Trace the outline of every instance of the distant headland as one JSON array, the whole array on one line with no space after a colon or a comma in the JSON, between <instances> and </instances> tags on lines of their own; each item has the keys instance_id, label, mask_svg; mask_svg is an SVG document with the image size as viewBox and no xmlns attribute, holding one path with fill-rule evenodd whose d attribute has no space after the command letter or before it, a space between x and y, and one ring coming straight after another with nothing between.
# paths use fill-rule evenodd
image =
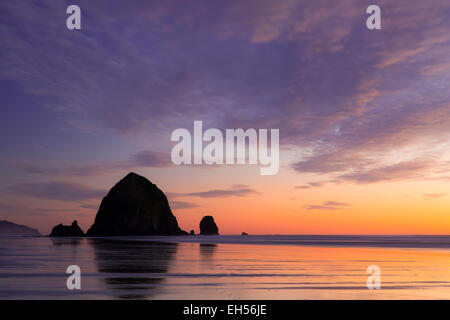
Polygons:
<instances>
[{"instance_id":1,"label":"distant headland","mask_svg":"<svg viewBox=\"0 0 450 320\"><path fill-rule=\"evenodd\" d=\"M0 220L0 236L39 236L41 235L37 230L24 225L15 224L15 223L8 221L4 220Z\"/></svg>"}]
</instances>

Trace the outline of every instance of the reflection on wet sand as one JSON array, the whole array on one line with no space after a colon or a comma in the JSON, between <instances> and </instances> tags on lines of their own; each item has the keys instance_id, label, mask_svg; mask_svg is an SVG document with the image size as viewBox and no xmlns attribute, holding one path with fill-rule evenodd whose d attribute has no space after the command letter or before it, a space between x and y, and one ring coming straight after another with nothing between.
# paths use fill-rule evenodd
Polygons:
<instances>
[{"instance_id":1,"label":"reflection on wet sand","mask_svg":"<svg viewBox=\"0 0 450 320\"><path fill-rule=\"evenodd\" d=\"M216 243L230 240L230 238L199 238L185 237L190 241L197 239L206 243L180 242L181 237L96 238L16 238L0 239L0 299L106 299L115 298L132 299L296 299L448 299L450 295L450 237L408 237L407 244L404 237L360 237L360 248L354 242L348 246L336 246L329 236L323 238L324 245L306 246L300 245L306 241L318 241L317 236L289 236L245 237L244 241L265 244L237 243ZM82 290L68 290L66 268L74 264L80 266L82 273ZM366 269L371 265L377 265L381 271L381 290L368 290ZM370 247L366 245L370 241L382 244L378 247ZM405 248L397 248L397 240L402 242ZM349 239L336 237L338 242L344 242ZM291 245L292 241L298 241L299 245ZM177 240L178 245L167 243ZM390 240L393 244L385 247ZM287 245L279 244L287 240Z\"/></svg>"},{"instance_id":2,"label":"reflection on wet sand","mask_svg":"<svg viewBox=\"0 0 450 320\"><path fill-rule=\"evenodd\" d=\"M81 238L68 238L64 237L60 238L50 237L48 238L51 239L53 245L56 246L77 246L81 244L81 242L85 239Z\"/></svg>"},{"instance_id":3,"label":"reflection on wet sand","mask_svg":"<svg viewBox=\"0 0 450 320\"><path fill-rule=\"evenodd\" d=\"M199 244L200 250L200 255L203 260L209 260L213 257L217 247L217 244L201 243Z\"/></svg>"},{"instance_id":4,"label":"reflection on wet sand","mask_svg":"<svg viewBox=\"0 0 450 320\"><path fill-rule=\"evenodd\" d=\"M164 275L168 270L171 263L175 257L177 249L177 244L173 243L152 242L140 241L125 241L110 239L88 239L89 243L93 246L95 255L95 260L98 272L106 274L104 280L108 289L112 291L115 297L123 299L142 299L151 297L158 293L164 280Z\"/></svg>"}]
</instances>

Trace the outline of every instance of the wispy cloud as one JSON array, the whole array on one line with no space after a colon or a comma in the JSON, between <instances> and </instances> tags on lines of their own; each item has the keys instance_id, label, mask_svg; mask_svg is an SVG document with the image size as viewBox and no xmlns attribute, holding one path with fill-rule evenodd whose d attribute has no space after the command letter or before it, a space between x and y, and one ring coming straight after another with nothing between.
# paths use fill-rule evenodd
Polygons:
<instances>
[{"instance_id":1,"label":"wispy cloud","mask_svg":"<svg viewBox=\"0 0 450 320\"><path fill-rule=\"evenodd\" d=\"M123 166L129 165L127 166L144 167L167 167L172 165L171 159L168 153L166 153L155 151L144 151L146 150L133 154L128 161L123 164Z\"/></svg>"},{"instance_id":2,"label":"wispy cloud","mask_svg":"<svg viewBox=\"0 0 450 320\"><path fill-rule=\"evenodd\" d=\"M238 185L234 185L227 189L215 189L206 191L198 192L194 192L185 194L183 195L205 198L213 198L236 197L242 197L252 195L257 195L260 193L247 185Z\"/></svg>"},{"instance_id":3,"label":"wispy cloud","mask_svg":"<svg viewBox=\"0 0 450 320\"><path fill-rule=\"evenodd\" d=\"M291 168L296 172L335 175L342 181L368 183L426 177L434 167L415 168L393 163L387 159L402 148L408 148L424 161L442 161L433 158L435 149L446 150L439 145L450 136L450 100L448 71L450 38L448 13L450 2L446 0L426 1L411 0L408 6L392 1L383 3L383 29L376 33L366 30L363 17L367 3L359 1L244 1L204 2L195 7L182 5L177 1L154 1L108 4L107 11L104 2L83 2L82 7L90 13L89 28L69 34L59 23L64 6L44 1L42 6L31 6L21 1L2 1L0 9L10 19L0 22L0 78L14 82L24 93L40 98L37 107L53 112L68 126L77 130L104 130L132 140L146 139L153 149L165 144L174 128L191 126L194 119L205 119L210 127L225 128L249 127L260 128L280 128L281 145L309 151L307 156L294 158ZM132 156L124 165L160 167L168 165L169 155L143 152ZM104 165L63 167L60 172L96 172L124 164L113 161ZM43 174L49 170L28 164L21 167L24 171Z\"/></svg>"},{"instance_id":4,"label":"wispy cloud","mask_svg":"<svg viewBox=\"0 0 450 320\"><path fill-rule=\"evenodd\" d=\"M106 190L95 189L78 183L60 182L35 182L33 183L20 183L9 187L7 190L16 194L32 197L55 200L66 201L80 201L90 199L96 199L106 195Z\"/></svg>"},{"instance_id":5,"label":"wispy cloud","mask_svg":"<svg viewBox=\"0 0 450 320\"><path fill-rule=\"evenodd\" d=\"M342 202L337 201L333 201L329 200L330 201L324 201L322 204L318 205L307 205L303 206L304 209L309 210L336 210L341 209L344 207L348 206L349 204Z\"/></svg>"},{"instance_id":6,"label":"wispy cloud","mask_svg":"<svg viewBox=\"0 0 450 320\"><path fill-rule=\"evenodd\" d=\"M440 198L446 196L446 194L444 193L426 193L428 194L423 194L422 196L424 200L432 200Z\"/></svg>"},{"instance_id":7,"label":"wispy cloud","mask_svg":"<svg viewBox=\"0 0 450 320\"><path fill-rule=\"evenodd\" d=\"M81 209L82 208L89 209L97 210L99 207L98 205L88 204L80 204Z\"/></svg>"},{"instance_id":8,"label":"wispy cloud","mask_svg":"<svg viewBox=\"0 0 450 320\"><path fill-rule=\"evenodd\" d=\"M130 171L133 168L150 168L169 167L173 165L169 154L164 152L149 150L145 150L132 154L126 161L119 161L101 162L89 165L68 165L53 163L31 163L27 161L8 161L13 168L25 173L52 176L56 175L75 176L90 176L116 170L126 170Z\"/></svg>"},{"instance_id":9,"label":"wispy cloud","mask_svg":"<svg viewBox=\"0 0 450 320\"><path fill-rule=\"evenodd\" d=\"M326 184L328 182L323 181L321 182L309 182L305 185L294 186L294 189L308 189L313 188L320 187Z\"/></svg>"},{"instance_id":10,"label":"wispy cloud","mask_svg":"<svg viewBox=\"0 0 450 320\"><path fill-rule=\"evenodd\" d=\"M50 216L62 214L80 214L80 212L73 208L58 208L40 207L36 207L25 205L16 204L0 203L0 214L2 218L13 219L17 217L32 217L33 215L40 216Z\"/></svg>"},{"instance_id":11,"label":"wispy cloud","mask_svg":"<svg viewBox=\"0 0 450 320\"><path fill-rule=\"evenodd\" d=\"M198 207L200 206L196 204L191 202L183 201L170 201L170 205L172 209L178 209L178 210L194 208Z\"/></svg>"},{"instance_id":12,"label":"wispy cloud","mask_svg":"<svg viewBox=\"0 0 450 320\"><path fill-rule=\"evenodd\" d=\"M335 207L348 206L348 204L343 202L335 201L325 201L323 204L326 206L333 206Z\"/></svg>"},{"instance_id":13,"label":"wispy cloud","mask_svg":"<svg viewBox=\"0 0 450 320\"><path fill-rule=\"evenodd\" d=\"M401 162L396 164L363 171L358 171L345 174L339 177L340 179L353 181L359 183L371 183L387 181L395 181L419 178L431 168L435 166L435 161L428 161L418 160L416 161L411 161Z\"/></svg>"}]
</instances>

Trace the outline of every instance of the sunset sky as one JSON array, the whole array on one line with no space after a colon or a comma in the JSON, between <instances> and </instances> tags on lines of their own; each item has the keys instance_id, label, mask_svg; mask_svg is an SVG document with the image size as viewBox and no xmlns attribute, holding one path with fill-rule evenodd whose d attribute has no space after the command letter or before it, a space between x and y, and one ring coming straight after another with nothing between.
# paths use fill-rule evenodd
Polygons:
<instances>
[{"instance_id":1,"label":"sunset sky","mask_svg":"<svg viewBox=\"0 0 450 320\"><path fill-rule=\"evenodd\" d=\"M46 235L56 223L70 224L76 218L85 232L93 222L101 199L117 181L131 171L145 176L165 192L182 229L197 231L201 216L213 215L222 234L371 234L450 234L450 2L446 0L371 1L357 0L321 1L279 0L199 1L75 1L82 11L82 30L66 29L66 7L74 1L19 1L0 1L0 219L35 227ZM193 130L193 120L202 120L204 128L280 129L280 170L276 176L260 176L258 165L174 166L170 158L172 131L178 128ZM381 6L382 30L368 30L366 9L371 3Z\"/></svg>"}]
</instances>

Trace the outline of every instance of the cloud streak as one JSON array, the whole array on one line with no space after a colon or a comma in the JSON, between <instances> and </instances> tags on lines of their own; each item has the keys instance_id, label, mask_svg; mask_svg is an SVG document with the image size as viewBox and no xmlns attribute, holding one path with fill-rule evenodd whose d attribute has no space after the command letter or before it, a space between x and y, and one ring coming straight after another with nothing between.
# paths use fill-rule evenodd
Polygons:
<instances>
[{"instance_id":1,"label":"cloud streak","mask_svg":"<svg viewBox=\"0 0 450 320\"><path fill-rule=\"evenodd\" d=\"M294 186L294 189L308 189L313 188L320 187L326 184L328 182L323 181L321 182L309 182L305 185Z\"/></svg>"},{"instance_id":2,"label":"cloud streak","mask_svg":"<svg viewBox=\"0 0 450 320\"><path fill-rule=\"evenodd\" d=\"M307 205L303 206L303 208L310 211L313 210L321 210L325 211L330 210L336 210L341 209L344 207L348 206L349 204L342 202L337 201L333 201L329 200L330 201L324 201L322 204L318 205L317 204L313 205Z\"/></svg>"},{"instance_id":3,"label":"cloud streak","mask_svg":"<svg viewBox=\"0 0 450 320\"><path fill-rule=\"evenodd\" d=\"M149 150L145 150L132 154L126 161L117 161L103 162L90 165L60 165L52 163L42 163L38 164L25 161L10 161L10 165L14 168L22 172L32 174L52 176L55 175L78 176L90 176L116 170L125 170L129 171L133 168L157 168L173 166L169 154L164 152Z\"/></svg>"},{"instance_id":4,"label":"cloud streak","mask_svg":"<svg viewBox=\"0 0 450 320\"><path fill-rule=\"evenodd\" d=\"M345 174L339 177L340 179L347 180L359 183L372 183L390 181L396 181L423 177L423 173L434 167L435 163L432 161L407 161L383 167L379 167L364 171L358 171Z\"/></svg>"},{"instance_id":5,"label":"cloud streak","mask_svg":"<svg viewBox=\"0 0 450 320\"><path fill-rule=\"evenodd\" d=\"M191 202L181 201L170 201L170 205L172 209L180 210L185 209L187 209L196 208L200 206L196 204Z\"/></svg>"},{"instance_id":6,"label":"cloud streak","mask_svg":"<svg viewBox=\"0 0 450 320\"><path fill-rule=\"evenodd\" d=\"M242 197L254 195L258 195L260 193L250 187L246 185L234 185L227 189L215 189L206 191L198 192L187 193L183 195L204 198L217 198L238 197Z\"/></svg>"},{"instance_id":7,"label":"cloud streak","mask_svg":"<svg viewBox=\"0 0 450 320\"><path fill-rule=\"evenodd\" d=\"M422 196L424 200L432 200L440 198L446 196L446 194L444 193L426 193L428 194L423 194Z\"/></svg>"},{"instance_id":8,"label":"cloud streak","mask_svg":"<svg viewBox=\"0 0 450 320\"><path fill-rule=\"evenodd\" d=\"M60 182L34 182L32 183L20 183L9 187L7 190L16 194L37 198L64 201L80 201L100 198L106 195L106 190L96 189L78 183Z\"/></svg>"}]
</instances>

